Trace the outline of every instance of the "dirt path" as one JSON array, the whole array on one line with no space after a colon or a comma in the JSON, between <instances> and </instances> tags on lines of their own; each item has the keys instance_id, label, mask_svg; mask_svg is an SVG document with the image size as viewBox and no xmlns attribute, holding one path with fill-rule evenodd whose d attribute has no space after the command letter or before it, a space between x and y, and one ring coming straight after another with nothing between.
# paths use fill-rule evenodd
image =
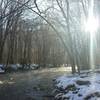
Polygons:
<instances>
[{"instance_id":1,"label":"dirt path","mask_svg":"<svg viewBox=\"0 0 100 100\"><path fill-rule=\"evenodd\" d=\"M43 70L31 71L20 73L22 72L12 73L8 74L0 75L0 100L54 100L51 98L45 99L45 95L50 95L53 89L52 79L53 79L59 76L70 72L70 71L67 70L67 73L66 70L61 68L61 69L58 70L53 68L54 69L47 69Z\"/></svg>"}]
</instances>

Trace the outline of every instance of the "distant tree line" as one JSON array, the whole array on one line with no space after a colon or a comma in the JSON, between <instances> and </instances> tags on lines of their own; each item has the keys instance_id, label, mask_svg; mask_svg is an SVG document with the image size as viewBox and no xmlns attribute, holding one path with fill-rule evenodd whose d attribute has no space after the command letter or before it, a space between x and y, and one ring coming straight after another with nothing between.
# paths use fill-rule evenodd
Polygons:
<instances>
[{"instance_id":1,"label":"distant tree line","mask_svg":"<svg viewBox=\"0 0 100 100\"><path fill-rule=\"evenodd\" d=\"M45 67L50 65L53 66L59 66L64 63L66 63L66 54L64 48L61 43L59 39L54 33L54 31L50 28L48 24L44 23L44 20L39 17L36 16L34 19L34 17L30 19L26 18L25 17L24 12L28 9L24 6L30 4L30 0L24 1L26 0L19 1L21 0L17 0L15 3L13 0L6 0L8 1L1 0L0 3L1 7L0 5L0 63L3 64L17 64L17 63L25 65L26 64L37 64L40 66ZM23 67L24 69L24 66Z\"/></svg>"}]
</instances>

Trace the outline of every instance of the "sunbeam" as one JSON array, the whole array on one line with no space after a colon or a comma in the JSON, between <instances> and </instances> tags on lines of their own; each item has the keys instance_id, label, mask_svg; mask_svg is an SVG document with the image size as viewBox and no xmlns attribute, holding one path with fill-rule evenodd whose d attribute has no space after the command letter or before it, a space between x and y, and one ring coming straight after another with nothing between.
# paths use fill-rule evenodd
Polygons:
<instances>
[{"instance_id":1,"label":"sunbeam","mask_svg":"<svg viewBox=\"0 0 100 100\"><path fill-rule=\"evenodd\" d=\"M95 68L95 61L94 56L94 52L95 46L94 48L95 44L95 35L99 25L98 21L99 23L97 16L95 16L93 9L94 11L94 0L91 0L90 7L89 6L89 10L88 14L89 12L88 17L85 27L86 32L89 33L90 37L90 66L92 71L94 72ZM96 75L95 77L95 73L94 76L92 80L95 81ZM93 85L92 87L93 91L95 89L95 85Z\"/></svg>"},{"instance_id":2,"label":"sunbeam","mask_svg":"<svg viewBox=\"0 0 100 100\"><path fill-rule=\"evenodd\" d=\"M95 66L94 57L94 44L95 38L95 34L97 30L99 25L98 20L99 19L95 16L93 11L94 7L94 0L91 0L89 9L88 16L87 20L85 24L85 31L90 34L90 65L92 70L94 70L94 64Z\"/></svg>"}]
</instances>

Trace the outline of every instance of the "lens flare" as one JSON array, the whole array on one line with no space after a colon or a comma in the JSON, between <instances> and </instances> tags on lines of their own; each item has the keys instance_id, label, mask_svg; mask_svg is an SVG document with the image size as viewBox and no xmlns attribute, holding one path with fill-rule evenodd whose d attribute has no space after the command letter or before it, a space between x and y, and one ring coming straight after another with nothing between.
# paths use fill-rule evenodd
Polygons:
<instances>
[{"instance_id":1,"label":"lens flare","mask_svg":"<svg viewBox=\"0 0 100 100\"><path fill-rule=\"evenodd\" d=\"M92 14L88 19L85 25L85 28L86 32L90 32L90 34L94 34L97 30L99 25L98 21L99 23L98 18L95 18Z\"/></svg>"},{"instance_id":2,"label":"lens flare","mask_svg":"<svg viewBox=\"0 0 100 100\"><path fill-rule=\"evenodd\" d=\"M91 0L90 3L88 14L88 17L85 23L85 29L86 33L89 33L90 35L90 65L92 70L94 70L94 64L95 66L94 57L94 44L95 38L95 34L98 28L99 24L98 22L99 22L97 17L95 16L93 11L94 7L94 0Z\"/></svg>"}]
</instances>

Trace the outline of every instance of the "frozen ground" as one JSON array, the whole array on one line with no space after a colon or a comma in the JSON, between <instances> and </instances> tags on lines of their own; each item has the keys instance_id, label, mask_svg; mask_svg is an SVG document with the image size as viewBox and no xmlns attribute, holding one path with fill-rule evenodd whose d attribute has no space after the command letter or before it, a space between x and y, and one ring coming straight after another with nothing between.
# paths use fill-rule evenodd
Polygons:
<instances>
[{"instance_id":1,"label":"frozen ground","mask_svg":"<svg viewBox=\"0 0 100 100\"><path fill-rule=\"evenodd\" d=\"M96 73L81 74L80 76L76 75L70 76L62 76L56 79L55 83L56 85L56 93L57 91L55 98L58 100L100 100L100 73L98 72L94 72Z\"/></svg>"}]
</instances>

